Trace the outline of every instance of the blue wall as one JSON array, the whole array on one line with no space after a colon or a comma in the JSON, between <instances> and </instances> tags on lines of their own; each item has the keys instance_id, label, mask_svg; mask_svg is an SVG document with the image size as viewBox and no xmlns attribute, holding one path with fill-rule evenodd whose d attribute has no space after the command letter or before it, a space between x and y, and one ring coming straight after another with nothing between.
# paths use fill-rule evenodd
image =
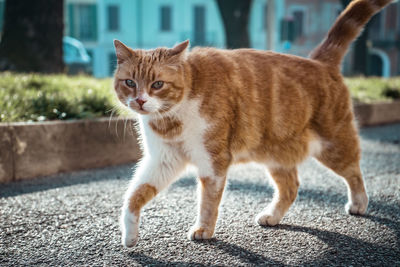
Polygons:
<instances>
[{"instance_id":1,"label":"blue wall","mask_svg":"<svg viewBox=\"0 0 400 267\"><path fill-rule=\"evenodd\" d=\"M216 1L212 0L65 0L66 6L73 4L77 5L82 4L92 4L97 6L97 41L83 41L84 45L89 51L93 59L93 68L95 77L106 77L112 75L112 71L115 66L114 50L113 45L113 39L118 39L133 48L140 48L149 49L161 46L165 46L170 47L179 42L187 39L191 40L193 46L194 34L194 10L196 6L200 6L204 8L205 12L205 41L203 45L218 47L223 48L225 45L225 37L223 25ZM264 16L264 7L268 0L253 0L251 11L249 29L251 43L252 47L259 49L266 49L266 30L262 27ZM108 20L107 9L109 5L115 5L119 6L119 23L120 27L118 31L109 31L107 26ZM171 31L162 31L160 26L161 22L160 10L162 6L169 6L171 9ZM280 21L284 13L284 1L280 0L276 1L276 19ZM71 35L68 25L71 25L71 16L66 14L65 19L67 24L65 35ZM279 44L275 47L279 48ZM67 14L69 9L66 9Z\"/></svg>"}]
</instances>

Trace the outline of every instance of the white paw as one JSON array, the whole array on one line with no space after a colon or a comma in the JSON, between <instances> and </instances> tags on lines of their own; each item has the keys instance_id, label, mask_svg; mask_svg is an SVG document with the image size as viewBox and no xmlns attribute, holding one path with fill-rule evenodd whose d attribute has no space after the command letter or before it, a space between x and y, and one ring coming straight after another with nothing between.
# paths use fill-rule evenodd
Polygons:
<instances>
[{"instance_id":1,"label":"white paw","mask_svg":"<svg viewBox=\"0 0 400 267\"><path fill-rule=\"evenodd\" d=\"M364 215L367 209L368 205L368 196L364 193L358 193L360 194L355 194L351 196L351 200L346 204L345 209L348 214L357 215Z\"/></svg>"},{"instance_id":2,"label":"white paw","mask_svg":"<svg viewBox=\"0 0 400 267\"><path fill-rule=\"evenodd\" d=\"M196 226L192 227L188 234L189 241L190 240L202 240L211 239L213 235L213 231L208 230L202 227L199 227Z\"/></svg>"},{"instance_id":3,"label":"white paw","mask_svg":"<svg viewBox=\"0 0 400 267\"><path fill-rule=\"evenodd\" d=\"M280 221L282 217L282 216L279 212L266 210L268 211L264 211L258 214L255 219L256 223L262 226L273 226L277 225Z\"/></svg>"},{"instance_id":4,"label":"white paw","mask_svg":"<svg viewBox=\"0 0 400 267\"><path fill-rule=\"evenodd\" d=\"M129 248L134 247L137 243L138 239L138 235L134 236L126 234L123 234L122 237L121 241L123 246L127 248Z\"/></svg>"},{"instance_id":5,"label":"white paw","mask_svg":"<svg viewBox=\"0 0 400 267\"><path fill-rule=\"evenodd\" d=\"M121 216L121 221L120 219L121 226L121 230L122 234L121 238L121 242L124 247L130 248L136 245L136 244L138 240L138 236L139 218L134 215L134 214L129 212L129 210L123 210Z\"/></svg>"}]
</instances>

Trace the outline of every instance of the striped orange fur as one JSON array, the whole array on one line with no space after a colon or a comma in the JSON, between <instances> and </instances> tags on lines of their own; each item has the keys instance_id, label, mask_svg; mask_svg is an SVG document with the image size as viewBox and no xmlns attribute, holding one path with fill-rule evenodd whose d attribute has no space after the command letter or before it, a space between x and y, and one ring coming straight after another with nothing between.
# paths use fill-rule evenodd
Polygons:
<instances>
[{"instance_id":1,"label":"striped orange fur","mask_svg":"<svg viewBox=\"0 0 400 267\"><path fill-rule=\"evenodd\" d=\"M354 0L341 14L323 42L307 58L250 49L227 50L212 48L195 48L188 53L188 40L172 48L157 48L153 50L134 50L115 40L118 62L114 84L115 90L121 102L139 114L139 130L143 140L144 156L136 171L126 195L121 217L122 243L128 247L135 245L138 239L139 210L157 193L161 191L177 178L189 163L198 167L199 183L199 210L196 222L189 232L189 239L207 239L212 237L217 219L218 209L226 181L227 172L230 165L239 162L254 161L267 166L277 189L272 203L256 216L257 224L273 226L278 223L295 200L299 185L296 167L310 155L345 179L348 189L348 203L345 210L352 214L365 214L368 200L359 164L360 158L360 147L349 92L340 73L340 64L350 44L358 35L371 16L392 1L386 0Z\"/></svg>"}]
</instances>

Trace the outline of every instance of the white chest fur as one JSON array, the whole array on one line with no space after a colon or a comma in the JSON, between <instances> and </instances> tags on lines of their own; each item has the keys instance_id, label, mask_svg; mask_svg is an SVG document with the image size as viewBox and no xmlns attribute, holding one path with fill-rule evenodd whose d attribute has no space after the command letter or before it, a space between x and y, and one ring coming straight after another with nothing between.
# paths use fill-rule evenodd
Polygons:
<instances>
[{"instance_id":1,"label":"white chest fur","mask_svg":"<svg viewBox=\"0 0 400 267\"><path fill-rule=\"evenodd\" d=\"M214 175L211 159L205 145L205 135L210 126L200 113L200 100L186 100L178 109L173 112L174 116L182 123L182 129L181 133L173 138L164 139L163 137L156 134L152 129L149 124L151 118L147 116L139 116L140 126L145 155L149 155L153 158L163 157L167 160L167 158L172 156L171 153L181 153L180 157L185 157L189 162L198 167L200 177L210 176ZM175 158L177 155L173 155Z\"/></svg>"}]
</instances>

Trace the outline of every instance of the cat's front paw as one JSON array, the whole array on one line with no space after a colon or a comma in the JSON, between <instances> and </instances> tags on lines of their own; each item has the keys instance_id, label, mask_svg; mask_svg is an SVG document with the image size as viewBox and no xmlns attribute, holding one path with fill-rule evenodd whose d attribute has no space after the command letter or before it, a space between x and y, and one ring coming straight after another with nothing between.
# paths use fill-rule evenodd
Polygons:
<instances>
[{"instance_id":1,"label":"cat's front paw","mask_svg":"<svg viewBox=\"0 0 400 267\"><path fill-rule=\"evenodd\" d=\"M126 235L128 234L123 234L121 240L122 245L127 248L129 248L133 247L137 244L138 240L138 235L134 236Z\"/></svg>"},{"instance_id":2,"label":"cat's front paw","mask_svg":"<svg viewBox=\"0 0 400 267\"><path fill-rule=\"evenodd\" d=\"M189 241L190 240L202 240L211 239L213 235L214 230L209 230L205 228L201 227L192 227L188 234Z\"/></svg>"},{"instance_id":3,"label":"cat's front paw","mask_svg":"<svg viewBox=\"0 0 400 267\"><path fill-rule=\"evenodd\" d=\"M260 225L261 226L273 226L277 225L280 221L282 217L282 215L278 212L274 212L267 210L268 211L264 211L258 214L255 219L256 223Z\"/></svg>"},{"instance_id":4,"label":"cat's front paw","mask_svg":"<svg viewBox=\"0 0 400 267\"><path fill-rule=\"evenodd\" d=\"M134 214L129 212L130 211L123 211L121 215L121 222L120 220L121 228L121 234L122 232L121 241L122 245L127 248L130 248L136 245L137 242L139 237L138 233L139 219Z\"/></svg>"},{"instance_id":5,"label":"cat's front paw","mask_svg":"<svg viewBox=\"0 0 400 267\"><path fill-rule=\"evenodd\" d=\"M351 201L350 201L346 204L345 209L348 214L355 215L364 215L367 209L368 205L368 196L364 193L362 194L360 194L352 196Z\"/></svg>"}]
</instances>

